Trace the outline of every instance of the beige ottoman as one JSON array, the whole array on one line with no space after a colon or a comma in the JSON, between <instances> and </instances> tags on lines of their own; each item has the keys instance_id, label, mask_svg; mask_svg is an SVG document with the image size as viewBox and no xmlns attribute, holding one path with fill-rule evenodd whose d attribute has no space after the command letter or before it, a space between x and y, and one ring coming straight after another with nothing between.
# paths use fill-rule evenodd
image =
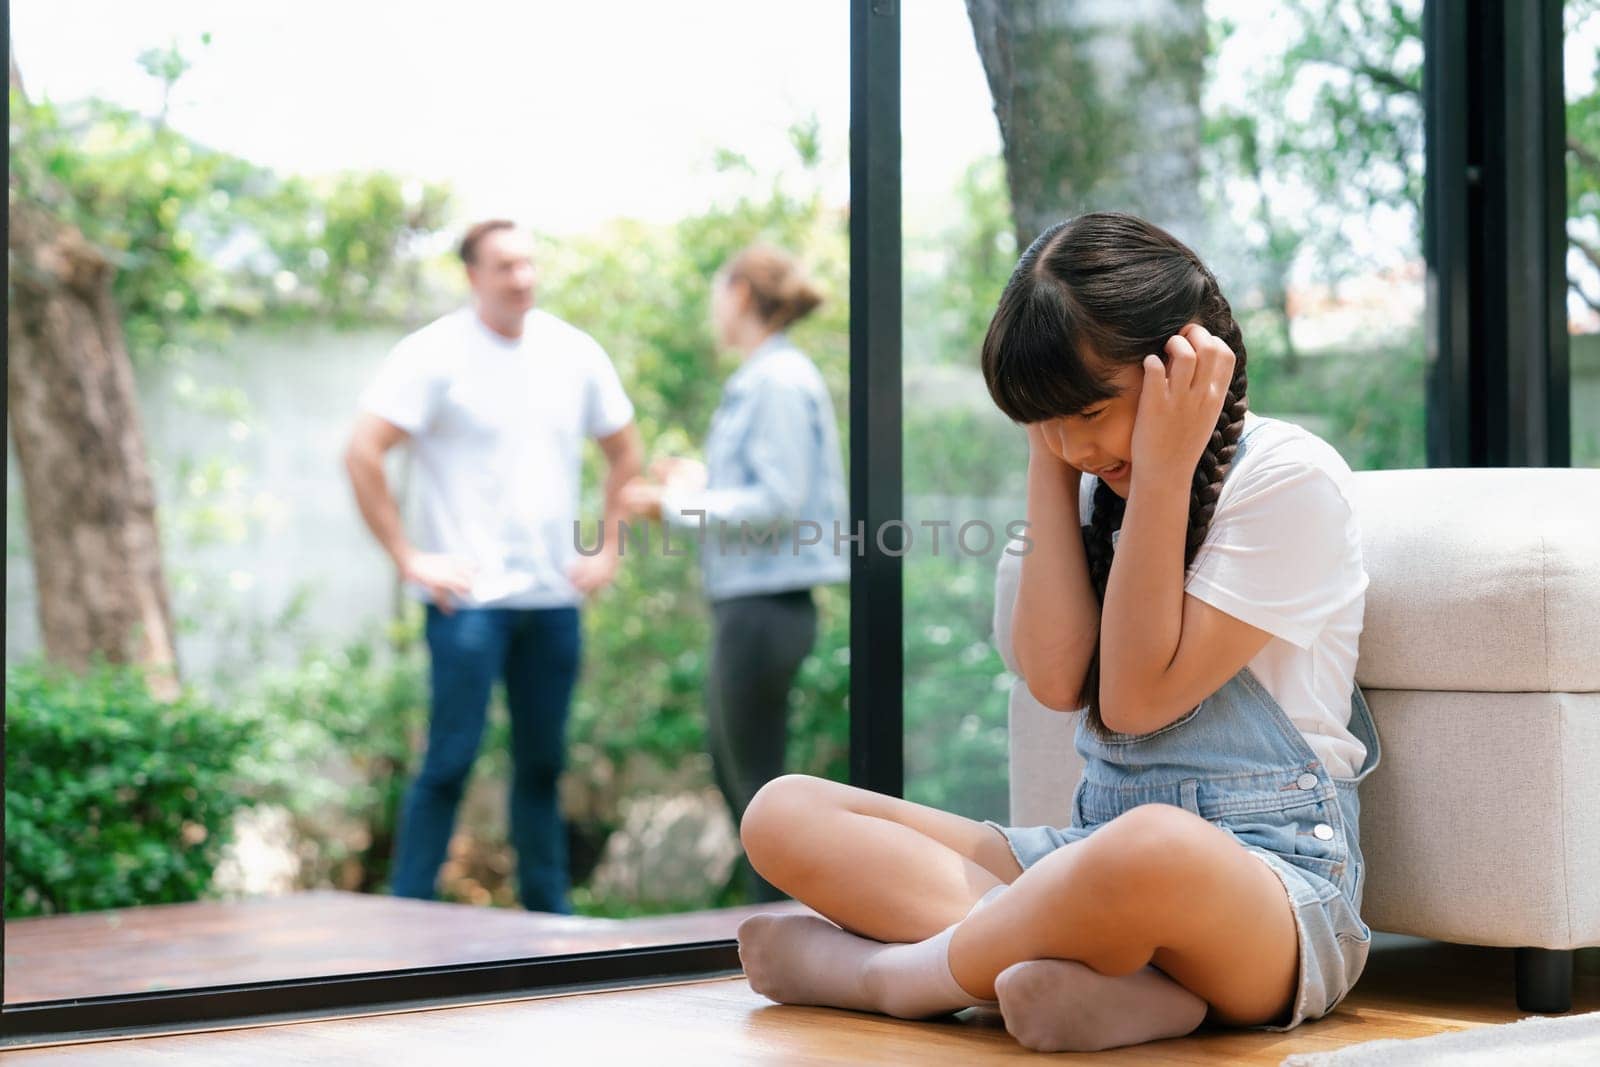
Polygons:
<instances>
[{"instance_id":1,"label":"beige ottoman","mask_svg":"<svg viewBox=\"0 0 1600 1067\"><path fill-rule=\"evenodd\" d=\"M1573 948L1600 944L1600 470L1524 468L1444 469L1357 472L1355 482L1369 584L1357 679L1368 699L1383 745L1383 760L1362 785L1361 841L1368 868L1362 915L1373 928L1466 944L1516 947L1517 1003L1525 1012L1570 1010ZM1036 702L1019 679L1010 697L1010 820L1013 825L1065 824L1083 765L1072 744L1078 713L1053 712ZM1003 553L997 574L996 637L1004 661L1016 671L1009 626L1021 559Z\"/></svg>"}]
</instances>

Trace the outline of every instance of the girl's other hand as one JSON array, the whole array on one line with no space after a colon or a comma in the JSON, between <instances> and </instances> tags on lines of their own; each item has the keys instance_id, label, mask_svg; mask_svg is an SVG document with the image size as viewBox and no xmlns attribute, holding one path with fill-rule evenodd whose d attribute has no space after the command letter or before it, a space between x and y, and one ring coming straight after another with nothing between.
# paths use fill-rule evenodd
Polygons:
<instances>
[{"instance_id":1,"label":"girl's other hand","mask_svg":"<svg viewBox=\"0 0 1600 1067\"><path fill-rule=\"evenodd\" d=\"M1169 358L1165 365L1155 353L1145 358L1145 374L1130 447L1133 476L1165 475L1187 484L1214 433L1233 374L1236 356L1226 344L1197 323L1189 323L1166 343L1165 350Z\"/></svg>"},{"instance_id":2,"label":"girl's other hand","mask_svg":"<svg viewBox=\"0 0 1600 1067\"><path fill-rule=\"evenodd\" d=\"M1044 461L1053 461L1074 474L1082 474L1079 469L1071 466L1065 458L1064 447L1060 434L1059 423L1055 420L1027 424L1026 428L1030 447L1030 455Z\"/></svg>"}]
</instances>

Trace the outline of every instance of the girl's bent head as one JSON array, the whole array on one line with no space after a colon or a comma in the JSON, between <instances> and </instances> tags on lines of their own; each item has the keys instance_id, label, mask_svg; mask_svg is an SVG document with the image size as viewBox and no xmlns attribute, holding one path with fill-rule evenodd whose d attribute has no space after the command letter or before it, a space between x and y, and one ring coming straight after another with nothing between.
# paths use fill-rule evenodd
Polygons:
<instances>
[{"instance_id":1,"label":"girl's bent head","mask_svg":"<svg viewBox=\"0 0 1600 1067\"><path fill-rule=\"evenodd\" d=\"M1004 413L1018 423L1046 423L1044 437L1057 457L1079 470L1100 474L1090 525L1083 529L1092 582L1102 605L1112 560L1111 535L1121 524L1131 477L1131 439L1144 377L1143 360L1153 352L1167 362L1164 346L1190 322L1199 323L1235 352L1234 374L1213 435L1193 474L1184 564L1186 569L1203 541L1241 433L1247 405L1246 352L1241 332L1213 274L1192 250L1164 230L1136 216L1120 212L1093 212L1056 224L1040 234L1024 252L1002 294L982 346L982 368L992 399ZM1098 712L1099 656L1095 652L1080 700L1096 729L1104 729Z\"/></svg>"},{"instance_id":2,"label":"girl's bent head","mask_svg":"<svg viewBox=\"0 0 1600 1067\"><path fill-rule=\"evenodd\" d=\"M1039 235L1022 255L999 301L982 348L982 366L991 396L1002 411L1017 422L1032 423L1078 415L1121 394L1119 372L1139 370L1148 353L1164 354L1165 343L1189 322L1197 322L1233 348L1240 367L1246 359L1241 335L1214 277L1191 249L1162 229L1132 214L1098 211L1055 224Z\"/></svg>"}]
</instances>

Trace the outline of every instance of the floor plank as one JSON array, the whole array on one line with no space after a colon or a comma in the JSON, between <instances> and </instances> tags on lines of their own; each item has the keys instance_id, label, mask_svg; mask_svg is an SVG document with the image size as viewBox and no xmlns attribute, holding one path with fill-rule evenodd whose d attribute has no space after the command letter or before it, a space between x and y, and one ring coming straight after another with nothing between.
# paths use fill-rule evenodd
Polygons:
<instances>
[{"instance_id":1,"label":"floor plank","mask_svg":"<svg viewBox=\"0 0 1600 1067\"><path fill-rule=\"evenodd\" d=\"M3 999L13 1003L518 958L731 938L744 916L765 910L808 910L791 902L633 919L592 918L332 891L310 891L283 896L152 906L7 921Z\"/></svg>"},{"instance_id":2,"label":"floor plank","mask_svg":"<svg viewBox=\"0 0 1600 1067\"><path fill-rule=\"evenodd\" d=\"M999 1063L1035 1058L1007 1036L997 1015L974 1010L946 1023L910 1023L864 1014L772 1005L738 979L231 1031L13 1051L6 1056L6 1067L85 1065L201 1064L212 1067L267 1063L404 1067L511 1056L542 1064L576 1063L854 1065L915 1063L920 1067ZM1334 1014L1285 1033L1211 1030L1146 1046L1064 1058L1116 1065L1277 1064L1292 1052L1324 1051L1379 1038L1410 1038L1521 1018L1511 994L1511 950L1469 947L1379 933L1361 984ZM1600 1011L1600 978L1592 950L1586 950L1575 993L1574 1012Z\"/></svg>"}]
</instances>

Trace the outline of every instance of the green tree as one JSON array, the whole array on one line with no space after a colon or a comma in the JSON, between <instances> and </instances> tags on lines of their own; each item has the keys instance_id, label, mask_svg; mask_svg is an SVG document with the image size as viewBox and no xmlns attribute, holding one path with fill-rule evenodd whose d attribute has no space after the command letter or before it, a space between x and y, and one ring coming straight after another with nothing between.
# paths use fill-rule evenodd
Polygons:
<instances>
[{"instance_id":1,"label":"green tree","mask_svg":"<svg viewBox=\"0 0 1600 1067\"><path fill-rule=\"evenodd\" d=\"M758 239L784 247L799 256L827 294L823 305L790 331L797 343L816 361L832 391L846 441L848 370L848 236L846 215L826 204L822 192L828 165L815 119L804 119L791 127L792 162L778 174L758 174L736 153L720 152L715 162L730 193L704 210L667 225L620 220L578 238L541 242L542 306L592 333L609 351L629 391L643 438L655 455L699 454L724 381L737 364L718 352L711 336L709 302L713 274L739 250ZM629 797L711 781L705 761L704 684L708 628L691 538L677 532L671 557L663 552L662 530L650 528L648 549L630 548L614 585L586 608L584 673L575 698L569 740L569 815L575 816L581 851L595 852L619 819L622 802ZM802 668L791 712L790 768L840 778L847 772L848 593L841 585L819 591L820 634L813 654ZM599 514L602 470L593 449L586 461L584 514ZM505 774L505 720L496 719L487 750L490 774ZM612 914L619 905L580 897L583 908Z\"/></svg>"},{"instance_id":2,"label":"green tree","mask_svg":"<svg viewBox=\"0 0 1600 1067\"><path fill-rule=\"evenodd\" d=\"M1570 248L1569 286L1572 293L1593 311L1600 312L1600 78L1591 77L1579 90L1569 86L1566 113L1567 232ZM1564 8L1566 30L1569 36L1593 35L1600 14L1600 4L1593 0L1568 0ZM1600 46L1591 59L1600 68Z\"/></svg>"},{"instance_id":3,"label":"green tree","mask_svg":"<svg viewBox=\"0 0 1600 1067\"><path fill-rule=\"evenodd\" d=\"M1171 0L1120 9L1116 20L1073 0L968 0L967 7L979 55L987 76L1002 139L1019 248L1057 219L1088 210L1125 209L1180 230L1199 225L1203 219L1198 193L1200 95L1207 42L1202 0Z\"/></svg>"},{"instance_id":4,"label":"green tree","mask_svg":"<svg viewBox=\"0 0 1600 1067\"><path fill-rule=\"evenodd\" d=\"M1291 45L1269 63L1240 106L1225 106L1207 116L1206 140L1219 212L1250 229L1250 247L1266 309L1276 319L1273 347L1291 374L1299 368L1290 328L1289 276L1304 253L1314 253L1323 279L1334 280L1362 269L1345 235L1346 220L1386 210L1402 218L1411 245L1420 248L1423 169L1421 6L1417 0L1341 0L1330 19L1327 5L1294 0L1278 10L1292 25ZM1213 26L1218 51L1239 29L1222 19ZM1279 204L1292 189L1294 209Z\"/></svg>"},{"instance_id":5,"label":"green tree","mask_svg":"<svg viewBox=\"0 0 1600 1067\"><path fill-rule=\"evenodd\" d=\"M176 661L154 494L128 364L182 360L198 345L221 345L237 323L310 319L340 323L408 320L427 310L413 241L441 226L450 206L447 189L380 174L344 174L316 181L287 177L192 141L165 123L95 99L63 107L28 100L13 62L10 97L12 227L10 427L21 469L46 647L57 661L82 666L95 651L118 663L132 659L170 669ZM139 63L169 93L189 63L176 46L143 52ZM229 416L243 417L243 399L234 395Z\"/></svg>"}]
</instances>

